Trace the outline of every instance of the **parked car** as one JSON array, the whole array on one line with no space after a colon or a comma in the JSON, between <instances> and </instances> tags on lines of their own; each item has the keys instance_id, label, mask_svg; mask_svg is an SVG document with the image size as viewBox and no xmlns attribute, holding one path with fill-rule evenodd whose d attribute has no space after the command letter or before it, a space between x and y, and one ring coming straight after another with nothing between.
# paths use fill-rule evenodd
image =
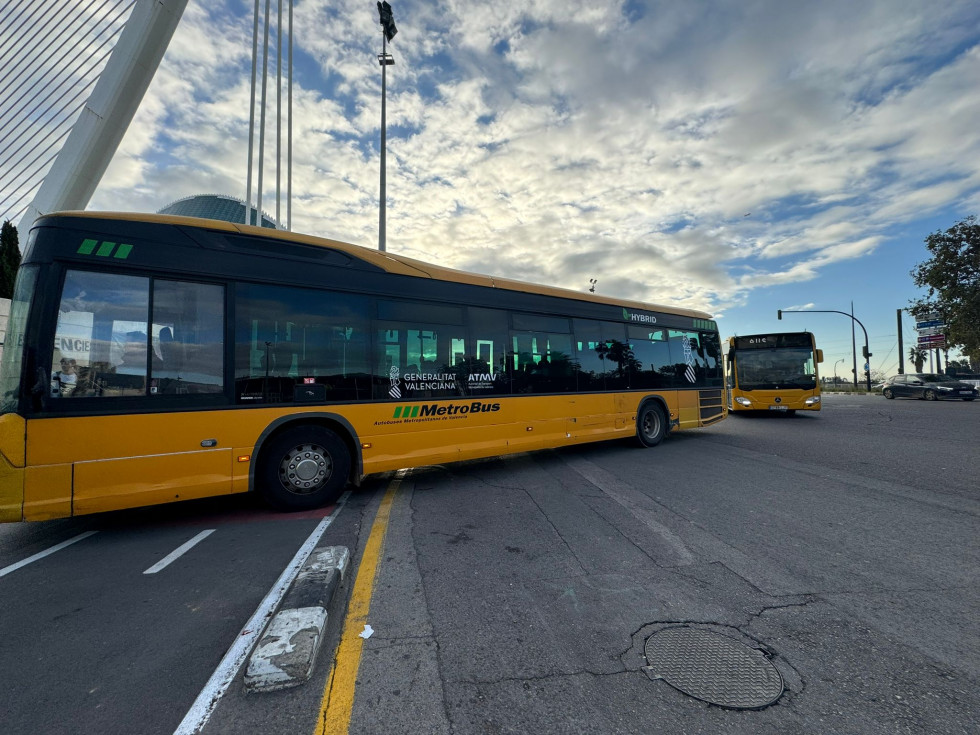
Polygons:
<instances>
[{"instance_id":1,"label":"parked car","mask_svg":"<svg viewBox=\"0 0 980 735\"><path fill-rule=\"evenodd\" d=\"M890 399L898 397L911 397L928 400L935 400L943 398L961 399L967 401L971 401L978 397L978 389L971 384L943 375L927 373L911 373L892 376L885 381L882 385L881 391L885 398Z\"/></svg>"}]
</instances>

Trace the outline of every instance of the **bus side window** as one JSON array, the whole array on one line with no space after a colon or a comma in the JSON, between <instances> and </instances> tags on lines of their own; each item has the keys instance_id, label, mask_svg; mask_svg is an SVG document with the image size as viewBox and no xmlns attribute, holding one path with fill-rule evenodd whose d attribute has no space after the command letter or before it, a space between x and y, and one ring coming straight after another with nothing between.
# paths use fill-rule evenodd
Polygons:
<instances>
[{"instance_id":1,"label":"bus side window","mask_svg":"<svg viewBox=\"0 0 980 735\"><path fill-rule=\"evenodd\" d=\"M150 394L183 394L222 393L224 386L224 288L218 285L183 282L155 279L154 287Z\"/></svg>"},{"instance_id":2,"label":"bus side window","mask_svg":"<svg viewBox=\"0 0 980 735\"><path fill-rule=\"evenodd\" d=\"M512 360L508 361L509 341L508 313L502 310L473 307L468 308L469 333L469 350L463 361L466 374L467 391L471 395L505 395L511 393L513 370Z\"/></svg>"},{"instance_id":3,"label":"bus side window","mask_svg":"<svg viewBox=\"0 0 980 735\"><path fill-rule=\"evenodd\" d=\"M706 364L705 374L708 386L722 386L724 382L723 357L720 338L716 332L701 332L699 335L702 348L702 356Z\"/></svg>"},{"instance_id":4,"label":"bus side window","mask_svg":"<svg viewBox=\"0 0 980 735\"><path fill-rule=\"evenodd\" d=\"M630 325L628 329L630 343L634 359L634 371L631 375L631 387L645 389L664 389L674 387L674 369L670 357L670 351L666 329L648 326Z\"/></svg>"},{"instance_id":5,"label":"bus side window","mask_svg":"<svg viewBox=\"0 0 980 735\"><path fill-rule=\"evenodd\" d=\"M309 289L239 283L235 289L236 312L235 341L235 393L237 403L289 403L296 400L297 391L321 401L368 399L371 395L368 321L372 300L358 295Z\"/></svg>"},{"instance_id":6,"label":"bus side window","mask_svg":"<svg viewBox=\"0 0 980 735\"><path fill-rule=\"evenodd\" d=\"M126 275L68 270L66 274L60 302L52 361L52 385L64 359L74 360L76 378L74 389L63 390L59 387L59 396L85 397L98 396L145 395L147 374L146 337L149 309L150 278Z\"/></svg>"},{"instance_id":7,"label":"bus side window","mask_svg":"<svg viewBox=\"0 0 980 735\"><path fill-rule=\"evenodd\" d=\"M518 393L547 393L571 391L575 389L575 380L573 372L573 351L570 320L566 318L515 313L512 314L513 328L510 334L510 345L513 355L514 391Z\"/></svg>"}]
</instances>

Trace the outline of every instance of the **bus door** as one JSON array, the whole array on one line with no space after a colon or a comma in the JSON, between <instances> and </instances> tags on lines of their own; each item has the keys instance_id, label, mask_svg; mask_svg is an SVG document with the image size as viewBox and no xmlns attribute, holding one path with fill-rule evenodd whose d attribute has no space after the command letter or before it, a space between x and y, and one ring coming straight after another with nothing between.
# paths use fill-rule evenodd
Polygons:
<instances>
[{"instance_id":1,"label":"bus door","mask_svg":"<svg viewBox=\"0 0 980 735\"><path fill-rule=\"evenodd\" d=\"M25 516L45 517L47 507L63 516L66 502L74 514L123 508L230 492L233 461L229 421L219 420L221 412L206 409L224 406L224 286L110 273L70 270L66 273L57 316L52 356L50 393L45 399L43 416L27 422L27 464L30 469L25 480Z\"/></svg>"}]
</instances>

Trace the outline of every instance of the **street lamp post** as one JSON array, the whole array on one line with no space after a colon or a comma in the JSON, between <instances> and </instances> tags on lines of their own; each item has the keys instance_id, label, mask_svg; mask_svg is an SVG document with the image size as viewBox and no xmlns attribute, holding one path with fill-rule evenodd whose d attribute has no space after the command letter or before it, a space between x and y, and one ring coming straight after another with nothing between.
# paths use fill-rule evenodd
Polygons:
<instances>
[{"instance_id":1,"label":"street lamp post","mask_svg":"<svg viewBox=\"0 0 980 735\"><path fill-rule=\"evenodd\" d=\"M844 315L852 319L852 324L855 323L861 327L865 338L865 345L863 349L864 357L866 361L865 366L865 372L866 386L869 393L871 391L870 358L872 355L869 350L868 334L863 324L855 317L849 313L836 310L777 310L777 319L782 320L782 313L835 313Z\"/></svg>"},{"instance_id":2,"label":"street lamp post","mask_svg":"<svg viewBox=\"0 0 980 735\"><path fill-rule=\"evenodd\" d=\"M390 42L393 37L397 33L390 4L386 1L377 3L382 31L382 53L377 56L382 70L381 142L380 198L379 219L379 250L385 253L386 249L386 66L395 64L393 56L386 49L386 41Z\"/></svg>"},{"instance_id":3,"label":"street lamp post","mask_svg":"<svg viewBox=\"0 0 980 735\"><path fill-rule=\"evenodd\" d=\"M839 380L837 373L837 365L843 362L845 358L840 358L835 362L834 367L834 382L835 386L838 384Z\"/></svg>"}]
</instances>

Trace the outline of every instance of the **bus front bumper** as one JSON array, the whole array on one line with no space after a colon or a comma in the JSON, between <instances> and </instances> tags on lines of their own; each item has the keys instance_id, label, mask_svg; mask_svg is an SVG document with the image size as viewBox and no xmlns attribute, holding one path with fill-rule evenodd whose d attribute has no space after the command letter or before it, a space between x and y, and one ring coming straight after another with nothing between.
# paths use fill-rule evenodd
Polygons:
<instances>
[{"instance_id":1,"label":"bus front bumper","mask_svg":"<svg viewBox=\"0 0 980 735\"><path fill-rule=\"evenodd\" d=\"M779 396L775 395L753 394L751 399L741 396L735 399L733 407L736 410L777 411L775 412L794 410L821 410L821 396L793 397Z\"/></svg>"}]
</instances>

